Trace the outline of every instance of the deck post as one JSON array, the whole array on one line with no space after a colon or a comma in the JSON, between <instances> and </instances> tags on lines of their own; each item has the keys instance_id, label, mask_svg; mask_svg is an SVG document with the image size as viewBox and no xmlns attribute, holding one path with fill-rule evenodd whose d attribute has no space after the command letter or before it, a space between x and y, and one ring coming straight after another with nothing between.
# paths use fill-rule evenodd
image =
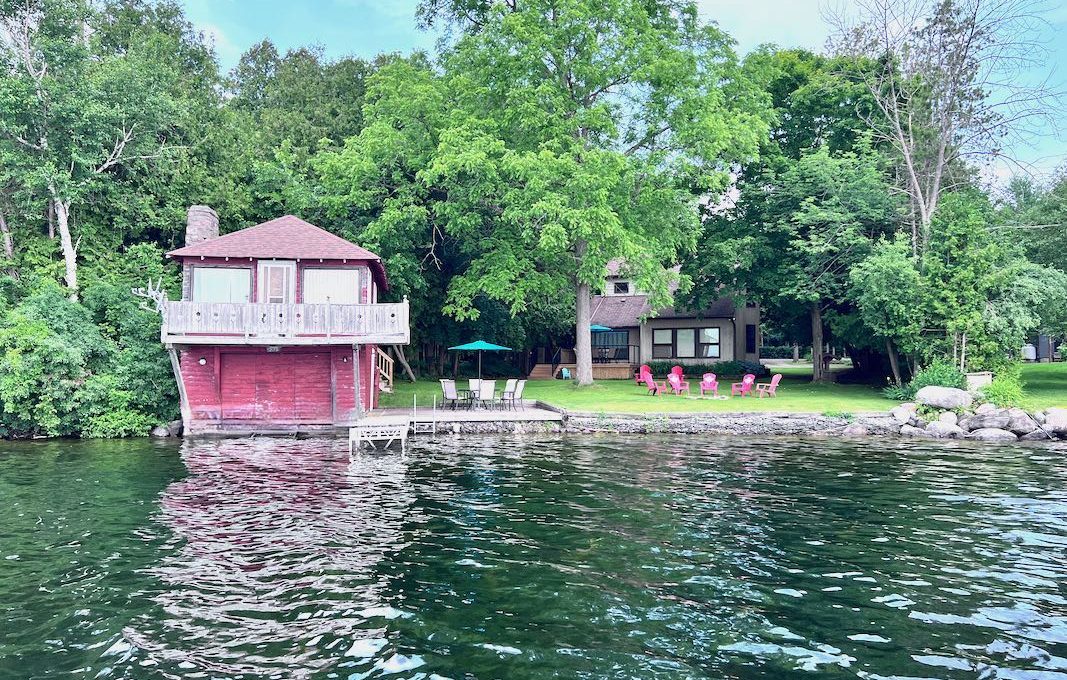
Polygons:
<instances>
[{"instance_id":1,"label":"deck post","mask_svg":"<svg viewBox=\"0 0 1067 680\"><path fill-rule=\"evenodd\" d=\"M360 354L360 346L357 344L353 344L353 359L354 363L353 370L353 380L355 392L355 406L357 419L362 419L364 414L362 400Z\"/></svg>"},{"instance_id":2,"label":"deck post","mask_svg":"<svg viewBox=\"0 0 1067 680\"><path fill-rule=\"evenodd\" d=\"M179 393L180 408L183 424L183 433L188 433L191 423L191 411L180 367L180 360L176 348L172 345L168 345L167 347L172 369L177 385Z\"/></svg>"}]
</instances>

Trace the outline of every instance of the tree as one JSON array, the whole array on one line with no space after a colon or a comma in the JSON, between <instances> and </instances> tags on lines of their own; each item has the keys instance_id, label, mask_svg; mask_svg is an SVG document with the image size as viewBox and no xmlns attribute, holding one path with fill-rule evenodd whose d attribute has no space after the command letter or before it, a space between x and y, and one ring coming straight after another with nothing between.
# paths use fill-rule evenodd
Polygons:
<instances>
[{"instance_id":1,"label":"tree","mask_svg":"<svg viewBox=\"0 0 1067 680\"><path fill-rule=\"evenodd\" d=\"M431 164L422 174L424 183L447 196L434 207L448 234L476 247L468 267L451 281L446 310L459 319L477 318L479 297L501 301L517 314L547 299L574 299L576 323L577 384L592 383L589 322L591 290L602 283L608 261L622 258L638 286L649 291L653 308L669 303L672 265L694 246L698 230L697 203L701 197L717 196L726 188L730 163L751 157L765 129L761 95L742 78L728 39L720 30L700 23L692 3L652 3L622 0L601 3L537 1L484 7L476 21L463 24L466 31L443 58L452 111ZM462 11L466 4L431 3L438 12Z\"/></svg>"},{"instance_id":2,"label":"tree","mask_svg":"<svg viewBox=\"0 0 1067 680\"><path fill-rule=\"evenodd\" d=\"M912 250L916 257L929 245L931 225L943 195L970 184L971 162L1011 157L1003 144L1019 141L1051 114L1057 96L1041 79L1036 82L1027 74L1048 52L1035 34L1044 5L1036 0L858 0L856 18L836 16L837 34L833 44L838 54L862 58L879 64L880 68L855 70L850 74L866 87L877 108L864 118L878 140L892 146L898 158L897 186L909 199L912 212Z\"/></svg>"}]
</instances>

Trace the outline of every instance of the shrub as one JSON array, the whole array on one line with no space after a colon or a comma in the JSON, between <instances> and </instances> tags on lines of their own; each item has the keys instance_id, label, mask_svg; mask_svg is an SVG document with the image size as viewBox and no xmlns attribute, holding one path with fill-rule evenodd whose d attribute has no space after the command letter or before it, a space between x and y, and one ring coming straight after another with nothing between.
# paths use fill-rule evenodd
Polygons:
<instances>
[{"instance_id":1,"label":"shrub","mask_svg":"<svg viewBox=\"0 0 1067 680\"><path fill-rule=\"evenodd\" d=\"M663 376L670 372L671 368L676 365L682 365L686 375L697 376L707 373L715 373L717 377L724 377L729 378L740 377L748 373L754 373L758 379L769 374L767 367L757 362L743 361L724 361L707 364L680 364L676 361L653 361L648 364L653 374L657 376Z\"/></svg>"},{"instance_id":2,"label":"shrub","mask_svg":"<svg viewBox=\"0 0 1067 680\"><path fill-rule=\"evenodd\" d=\"M966 381L964 374L953 364L940 360L936 360L916 374L910 384L911 389L916 392L923 387L930 386L936 386L965 389Z\"/></svg>"},{"instance_id":3,"label":"shrub","mask_svg":"<svg viewBox=\"0 0 1067 680\"><path fill-rule=\"evenodd\" d=\"M793 359L793 347L790 345L769 345L760 347L759 354L761 358L772 359Z\"/></svg>"},{"instance_id":4,"label":"shrub","mask_svg":"<svg viewBox=\"0 0 1067 680\"><path fill-rule=\"evenodd\" d=\"M916 390L909 384L900 384L894 383L883 388L883 394L886 398L899 401L910 401L914 398Z\"/></svg>"},{"instance_id":5,"label":"shrub","mask_svg":"<svg viewBox=\"0 0 1067 680\"><path fill-rule=\"evenodd\" d=\"M999 407L1011 407L1018 406L1022 403L1024 395L1021 374L1018 368L1013 366L1003 370L995 376L991 384L984 386L980 392L981 398Z\"/></svg>"}]
</instances>

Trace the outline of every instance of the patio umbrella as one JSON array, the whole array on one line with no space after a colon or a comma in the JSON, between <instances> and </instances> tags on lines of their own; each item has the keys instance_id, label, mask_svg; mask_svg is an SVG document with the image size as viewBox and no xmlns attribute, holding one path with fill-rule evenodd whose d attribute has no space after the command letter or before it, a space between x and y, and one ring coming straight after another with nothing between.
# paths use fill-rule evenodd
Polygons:
<instances>
[{"instance_id":1,"label":"patio umbrella","mask_svg":"<svg viewBox=\"0 0 1067 680\"><path fill-rule=\"evenodd\" d=\"M609 332L613 330L612 328L598 324L594 324L590 326L590 332Z\"/></svg>"},{"instance_id":2,"label":"patio umbrella","mask_svg":"<svg viewBox=\"0 0 1067 680\"><path fill-rule=\"evenodd\" d=\"M449 350L460 351L478 351L478 378L481 379L482 371L482 351L511 351L512 348L498 345L481 340L476 341L456 346L450 347Z\"/></svg>"}]
</instances>

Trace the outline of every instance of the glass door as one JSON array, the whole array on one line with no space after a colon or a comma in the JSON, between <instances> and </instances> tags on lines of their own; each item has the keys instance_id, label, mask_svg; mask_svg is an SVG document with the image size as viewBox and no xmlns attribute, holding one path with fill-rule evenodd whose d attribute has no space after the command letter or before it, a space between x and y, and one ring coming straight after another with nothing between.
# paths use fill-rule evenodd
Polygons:
<instances>
[{"instance_id":1,"label":"glass door","mask_svg":"<svg viewBox=\"0 0 1067 680\"><path fill-rule=\"evenodd\" d=\"M296 264L292 261L260 261L258 265L258 301L262 303L285 304L295 302L295 284Z\"/></svg>"}]
</instances>

